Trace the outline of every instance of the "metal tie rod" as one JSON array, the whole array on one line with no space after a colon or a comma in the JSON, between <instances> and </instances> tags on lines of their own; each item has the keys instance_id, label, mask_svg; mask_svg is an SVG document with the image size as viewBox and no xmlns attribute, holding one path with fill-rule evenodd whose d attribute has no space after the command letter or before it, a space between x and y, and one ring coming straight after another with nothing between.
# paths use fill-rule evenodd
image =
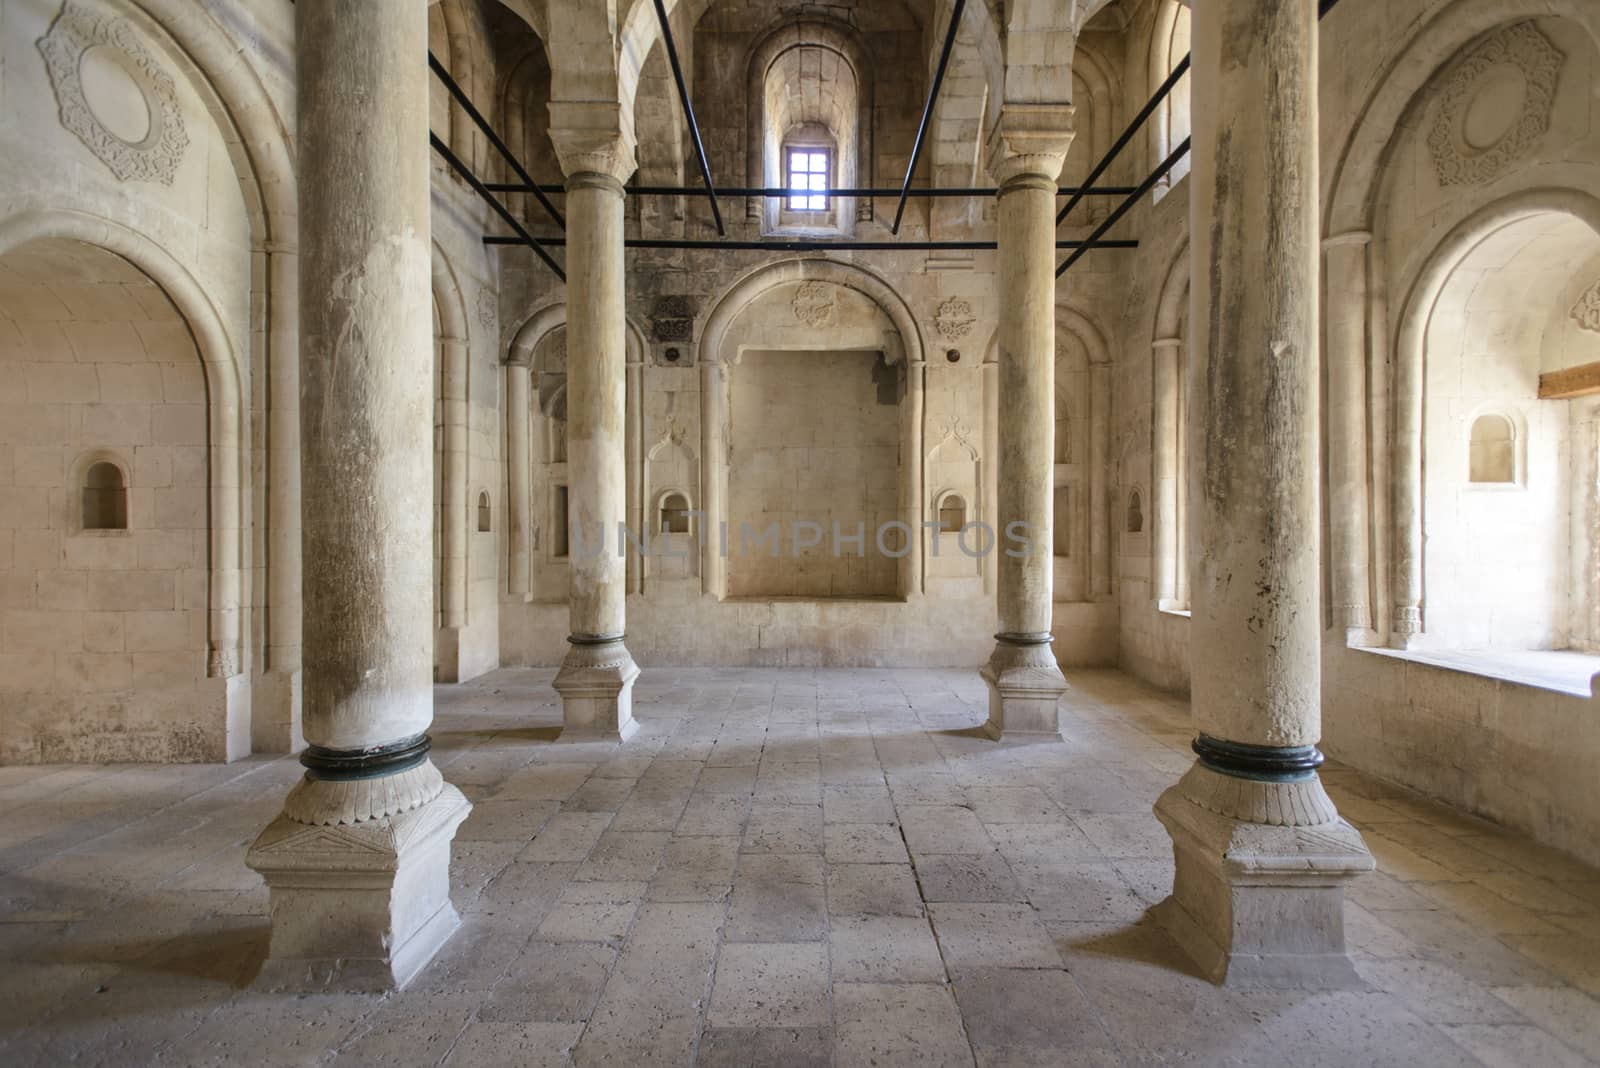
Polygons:
<instances>
[{"instance_id":1,"label":"metal tie rod","mask_svg":"<svg viewBox=\"0 0 1600 1068\"><path fill-rule=\"evenodd\" d=\"M725 228L718 204L717 195L689 92L685 82L668 17L662 0L654 0L654 6L663 36L663 41L696 152L699 165L705 184L705 192L709 200L716 229L719 235L725 235Z\"/></svg>"},{"instance_id":2,"label":"metal tie rod","mask_svg":"<svg viewBox=\"0 0 1600 1068\"><path fill-rule=\"evenodd\" d=\"M629 239L624 242L626 248L645 249L815 251L989 251L998 249L994 241L839 241L805 239L793 240ZM1064 240L1056 242L1056 248L1064 250L1094 248L1130 249L1140 247L1137 239L1093 240ZM489 234L482 239L485 245L517 245L525 243L518 238ZM543 243L550 247L563 247L568 243L566 238L551 238Z\"/></svg>"},{"instance_id":3,"label":"metal tie rod","mask_svg":"<svg viewBox=\"0 0 1600 1068\"><path fill-rule=\"evenodd\" d=\"M964 10L966 0L956 0L935 73L921 118L903 183L899 193L899 201L891 230L891 234L898 234L907 202L908 192L921 155L932 112L946 72L959 27L959 21Z\"/></svg>"},{"instance_id":4,"label":"metal tie rod","mask_svg":"<svg viewBox=\"0 0 1600 1068\"><path fill-rule=\"evenodd\" d=\"M540 241L527 231L525 227L515 218L438 136L430 131L430 144L445 160L512 229L520 239L517 243L527 244L546 263L562 282L566 282L566 275L561 266L553 259Z\"/></svg>"},{"instance_id":5,"label":"metal tie rod","mask_svg":"<svg viewBox=\"0 0 1600 1068\"><path fill-rule=\"evenodd\" d=\"M553 204L507 146L473 104L464 91L430 50L428 54L428 65L450 94L454 98L526 185L518 192L532 192L557 225L565 229L564 220Z\"/></svg>"},{"instance_id":6,"label":"metal tie rod","mask_svg":"<svg viewBox=\"0 0 1600 1068\"><path fill-rule=\"evenodd\" d=\"M1091 234L1087 244L1076 251L1056 270L1056 277L1060 277L1102 238L1111 227L1165 176L1190 149L1190 138L1186 138L1143 183L1116 208Z\"/></svg>"},{"instance_id":7,"label":"metal tie rod","mask_svg":"<svg viewBox=\"0 0 1600 1068\"><path fill-rule=\"evenodd\" d=\"M1082 188L1072 196L1058 214L1055 224L1060 225L1102 174L1106 171L1121 152L1131 141L1154 112L1167 97L1190 67L1191 57L1187 53L1084 180Z\"/></svg>"}]
</instances>

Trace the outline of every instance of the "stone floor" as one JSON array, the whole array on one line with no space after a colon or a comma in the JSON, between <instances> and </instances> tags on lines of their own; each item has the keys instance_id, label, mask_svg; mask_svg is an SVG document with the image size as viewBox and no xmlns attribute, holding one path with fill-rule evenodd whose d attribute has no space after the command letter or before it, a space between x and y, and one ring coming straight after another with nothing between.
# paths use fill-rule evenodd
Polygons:
<instances>
[{"instance_id":1,"label":"stone floor","mask_svg":"<svg viewBox=\"0 0 1600 1068\"><path fill-rule=\"evenodd\" d=\"M1333 993L1234 993L1197 980L1145 914L1170 886L1169 846L1150 805L1189 763L1185 705L1114 673L1074 673L1062 745L996 746L977 737L986 697L974 671L648 670L637 689L641 734L625 748L553 742L557 720L548 671L510 670L438 692L437 761L477 804L456 842L455 896L465 926L409 989L392 997L264 995L245 987L266 946L265 892L242 862L245 843L274 815L298 768L290 759L254 759L230 766L0 767L0 1064L105 1064L602 1065L742 1065L1485 1064L1535 1068L1600 1061L1600 872L1340 767L1325 776L1345 814L1364 829L1381 868L1352 890L1347 930L1364 989Z\"/></svg>"}]
</instances>

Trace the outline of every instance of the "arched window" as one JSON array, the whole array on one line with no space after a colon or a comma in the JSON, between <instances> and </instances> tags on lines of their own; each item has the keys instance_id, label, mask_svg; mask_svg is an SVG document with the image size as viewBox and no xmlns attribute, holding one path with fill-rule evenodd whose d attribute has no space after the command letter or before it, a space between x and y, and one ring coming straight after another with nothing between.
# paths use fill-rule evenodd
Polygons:
<instances>
[{"instance_id":1,"label":"arched window","mask_svg":"<svg viewBox=\"0 0 1600 1068\"><path fill-rule=\"evenodd\" d=\"M1052 522L1054 555L1061 558L1072 557L1072 499L1073 491L1070 485L1055 486L1053 497L1053 513Z\"/></svg>"},{"instance_id":2,"label":"arched window","mask_svg":"<svg viewBox=\"0 0 1600 1068\"><path fill-rule=\"evenodd\" d=\"M940 533L959 533L965 525L967 512L965 500L958 494L952 493L946 495L941 502L938 511Z\"/></svg>"},{"instance_id":3,"label":"arched window","mask_svg":"<svg viewBox=\"0 0 1600 1068\"><path fill-rule=\"evenodd\" d=\"M551 555L555 558L566 558L569 554L569 494L567 485L555 485L553 489L551 530Z\"/></svg>"},{"instance_id":4,"label":"arched window","mask_svg":"<svg viewBox=\"0 0 1600 1068\"><path fill-rule=\"evenodd\" d=\"M658 531L663 534L688 534L690 529L690 520L688 502L681 493L670 493L662 498L659 513L659 522Z\"/></svg>"},{"instance_id":5,"label":"arched window","mask_svg":"<svg viewBox=\"0 0 1600 1068\"><path fill-rule=\"evenodd\" d=\"M482 532L488 532L492 531L491 518L491 505L488 493L480 491L478 499L477 514L478 518L477 531Z\"/></svg>"},{"instance_id":6,"label":"arched window","mask_svg":"<svg viewBox=\"0 0 1600 1068\"><path fill-rule=\"evenodd\" d=\"M1134 534L1142 533L1144 521L1141 494L1137 489L1131 492L1128 502L1126 526L1127 533Z\"/></svg>"},{"instance_id":7,"label":"arched window","mask_svg":"<svg viewBox=\"0 0 1600 1068\"><path fill-rule=\"evenodd\" d=\"M84 476L81 501L81 525L83 530L124 530L128 528L126 485L122 469L108 460L90 464Z\"/></svg>"},{"instance_id":8,"label":"arched window","mask_svg":"<svg viewBox=\"0 0 1600 1068\"><path fill-rule=\"evenodd\" d=\"M1191 51L1191 18L1189 8L1175 0L1162 0L1156 20L1150 55L1150 90L1152 95ZM1160 106L1152 122L1152 157L1148 165L1153 170L1191 134L1190 105L1191 76L1186 73L1177 83ZM1154 196L1158 199L1189 172L1189 158L1185 155L1155 187Z\"/></svg>"},{"instance_id":9,"label":"arched window","mask_svg":"<svg viewBox=\"0 0 1600 1068\"><path fill-rule=\"evenodd\" d=\"M1515 427L1509 419L1497 413L1480 415L1471 425L1469 451L1469 481L1473 483L1499 484L1514 483L1516 479L1516 442Z\"/></svg>"}]
</instances>

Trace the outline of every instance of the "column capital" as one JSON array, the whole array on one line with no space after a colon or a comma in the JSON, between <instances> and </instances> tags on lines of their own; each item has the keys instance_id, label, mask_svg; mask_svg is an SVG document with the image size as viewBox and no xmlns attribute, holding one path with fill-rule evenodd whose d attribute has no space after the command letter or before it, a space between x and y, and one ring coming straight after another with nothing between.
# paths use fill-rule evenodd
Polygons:
<instances>
[{"instance_id":1,"label":"column capital","mask_svg":"<svg viewBox=\"0 0 1600 1068\"><path fill-rule=\"evenodd\" d=\"M634 134L623 121L621 106L615 102L599 101L553 101L549 104L550 118L549 136L565 174L568 178L581 173L599 173L613 178L619 183L625 182L637 168Z\"/></svg>"},{"instance_id":2,"label":"column capital","mask_svg":"<svg viewBox=\"0 0 1600 1068\"><path fill-rule=\"evenodd\" d=\"M1075 135L1074 120L1075 108L1069 104L1008 104L1002 107L998 120L990 130L987 147L988 168L997 183L1003 186L1019 178L1040 177L1054 184L1059 178L1067 152Z\"/></svg>"}]
</instances>

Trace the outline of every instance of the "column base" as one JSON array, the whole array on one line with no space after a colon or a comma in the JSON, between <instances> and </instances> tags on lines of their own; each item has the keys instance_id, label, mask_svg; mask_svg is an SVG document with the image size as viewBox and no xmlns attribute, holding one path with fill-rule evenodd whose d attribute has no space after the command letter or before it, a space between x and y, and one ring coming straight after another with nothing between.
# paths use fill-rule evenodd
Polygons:
<instances>
[{"instance_id":1,"label":"column base","mask_svg":"<svg viewBox=\"0 0 1600 1068\"><path fill-rule=\"evenodd\" d=\"M569 638L569 650L553 682L563 701L563 739L595 739L626 742L640 729L631 712L632 687L640 671L621 638L605 641L574 640Z\"/></svg>"},{"instance_id":2,"label":"column base","mask_svg":"<svg viewBox=\"0 0 1600 1068\"><path fill-rule=\"evenodd\" d=\"M1175 864L1173 893L1155 909L1155 916L1210 981L1232 987L1323 989L1360 985L1346 952L1343 925L1343 886L1348 880L1375 867L1358 831L1339 817L1316 777L1296 782L1265 782L1224 775L1197 764L1159 798L1154 811L1172 838Z\"/></svg>"},{"instance_id":3,"label":"column base","mask_svg":"<svg viewBox=\"0 0 1600 1068\"><path fill-rule=\"evenodd\" d=\"M432 799L401 813L350 823L307 823L282 814L259 835L247 853L246 864L261 874L269 887L272 928L270 954L255 981L257 988L303 992L380 992L402 989L434 956L461 922L449 898L450 844L472 807L456 787L444 783ZM297 788L290 798L304 805L308 791Z\"/></svg>"},{"instance_id":4,"label":"column base","mask_svg":"<svg viewBox=\"0 0 1600 1068\"><path fill-rule=\"evenodd\" d=\"M983 729L995 740L1060 740L1058 703L1068 686L1051 650L1050 635L1020 636L998 635L995 650L979 674L990 685L989 718Z\"/></svg>"}]
</instances>

